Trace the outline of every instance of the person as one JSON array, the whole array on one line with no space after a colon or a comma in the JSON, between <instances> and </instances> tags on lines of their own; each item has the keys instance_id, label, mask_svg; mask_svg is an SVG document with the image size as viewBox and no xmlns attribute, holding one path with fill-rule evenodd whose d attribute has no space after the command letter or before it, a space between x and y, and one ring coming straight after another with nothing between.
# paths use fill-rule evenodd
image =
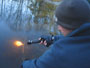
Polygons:
<instances>
[{"instance_id":1,"label":"person","mask_svg":"<svg viewBox=\"0 0 90 68\"><path fill-rule=\"evenodd\" d=\"M41 44L48 45L48 42L48 41L51 42L49 45L51 45L51 46L43 55L38 58L31 60L24 61L22 65L23 67L24 68L90 68L90 5L88 1L86 0L62 0L60 4L56 9L55 14L56 18L56 22L58 25L58 30L60 30L64 36L54 36L54 40L50 39L51 37L51 36L46 38L46 41L42 41Z\"/></svg>"}]
</instances>

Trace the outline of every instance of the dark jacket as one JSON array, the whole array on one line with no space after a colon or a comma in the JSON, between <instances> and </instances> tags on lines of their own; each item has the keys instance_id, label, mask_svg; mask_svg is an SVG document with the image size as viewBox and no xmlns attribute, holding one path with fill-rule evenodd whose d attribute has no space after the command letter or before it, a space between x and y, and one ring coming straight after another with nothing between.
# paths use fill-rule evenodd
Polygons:
<instances>
[{"instance_id":1,"label":"dark jacket","mask_svg":"<svg viewBox=\"0 0 90 68\"><path fill-rule=\"evenodd\" d=\"M37 59L29 60L30 61L25 61L23 64L23 68L90 68L90 23L88 23L81 26L81 27L75 30L67 36L65 37L63 37L58 40L53 44L49 50L45 52L42 56Z\"/></svg>"}]
</instances>

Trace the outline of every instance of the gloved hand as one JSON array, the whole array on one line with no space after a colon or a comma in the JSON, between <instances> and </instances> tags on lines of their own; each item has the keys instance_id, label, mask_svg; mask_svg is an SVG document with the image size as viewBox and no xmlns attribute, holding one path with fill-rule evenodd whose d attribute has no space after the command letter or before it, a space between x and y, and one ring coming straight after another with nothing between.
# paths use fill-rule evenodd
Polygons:
<instances>
[{"instance_id":1,"label":"gloved hand","mask_svg":"<svg viewBox=\"0 0 90 68\"><path fill-rule=\"evenodd\" d=\"M41 40L40 44L44 44L47 48L48 47L52 44L54 40L54 36L48 36L44 35L40 37L39 40Z\"/></svg>"}]
</instances>

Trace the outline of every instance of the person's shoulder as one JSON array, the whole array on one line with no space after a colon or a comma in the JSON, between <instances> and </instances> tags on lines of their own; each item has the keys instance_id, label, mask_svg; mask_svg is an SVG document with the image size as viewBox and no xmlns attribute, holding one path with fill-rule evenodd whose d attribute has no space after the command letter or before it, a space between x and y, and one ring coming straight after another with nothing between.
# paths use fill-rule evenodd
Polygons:
<instances>
[{"instance_id":1,"label":"person's shoulder","mask_svg":"<svg viewBox=\"0 0 90 68\"><path fill-rule=\"evenodd\" d=\"M61 43L69 40L73 38L70 37L63 37L61 38L54 43L55 44Z\"/></svg>"},{"instance_id":2,"label":"person's shoulder","mask_svg":"<svg viewBox=\"0 0 90 68\"><path fill-rule=\"evenodd\" d=\"M68 44L73 42L70 42L74 39L71 37L64 37L60 39L53 43L52 47L55 47L53 48L58 47L63 47L63 45L68 45Z\"/></svg>"}]
</instances>

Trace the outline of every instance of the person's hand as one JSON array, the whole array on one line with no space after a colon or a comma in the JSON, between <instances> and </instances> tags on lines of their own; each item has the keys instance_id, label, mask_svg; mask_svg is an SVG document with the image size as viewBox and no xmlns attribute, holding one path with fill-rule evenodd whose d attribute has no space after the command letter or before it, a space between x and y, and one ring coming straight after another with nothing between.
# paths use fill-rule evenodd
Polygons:
<instances>
[{"instance_id":1,"label":"person's hand","mask_svg":"<svg viewBox=\"0 0 90 68\"><path fill-rule=\"evenodd\" d=\"M42 41L40 42L41 46L42 44L46 46L47 44L46 40L41 40L41 38L38 39Z\"/></svg>"},{"instance_id":2,"label":"person's hand","mask_svg":"<svg viewBox=\"0 0 90 68\"><path fill-rule=\"evenodd\" d=\"M38 39L41 40L40 44L42 44L46 46L47 47L48 47L53 43L52 36L44 36L46 35L42 36Z\"/></svg>"}]
</instances>

